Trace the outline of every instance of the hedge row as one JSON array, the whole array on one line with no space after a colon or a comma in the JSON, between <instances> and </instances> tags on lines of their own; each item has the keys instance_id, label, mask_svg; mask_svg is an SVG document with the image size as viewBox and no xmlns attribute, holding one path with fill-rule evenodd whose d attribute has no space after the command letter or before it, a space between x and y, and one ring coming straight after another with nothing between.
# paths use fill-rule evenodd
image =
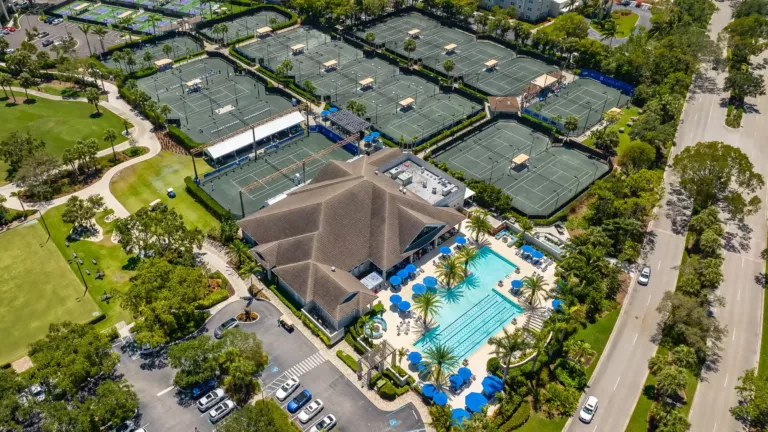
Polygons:
<instances>
[{"instance_id":1,"label":"hedge row","mask_svg":"<svg viewBox=\"0 0 768 432\"><path fill-rule=\"evenodd\" d=\"M215 42L214 37L201 31L202 30L210 28L219 23L232 21L240 17L253 15L257 13L262 9L276 11L280 13L288 19L286 21L271 26L274 31L278 31L296 24L298 17L294 12L284 7L278 5L264 4L260 4L252 7L248 4L244 2L242 3L234 3L243 6L249 6L248 9L232 14L228 14L223 16L214 18L206 21L201 25L197 29L200 35L211 42ZM244 41L253 38L253 34L229 41L226 44L230 46Z\"/></svg>"},{"instance_id":2,"label":"hedge row","mask_svg":"<svg viewBox=\"0 0 768 432\"><path fill-rule=\"evenodd\" d=\"M167 127L168 135L178 144L184 148L189 151L197 147L204 145L204 143L200 143L190 138L187 134L182 131L177 127L173 125L168 125Z\"/></svg>"},{"instance_id":3,"label":"hedge row","mask_svg":"<svg viewBox=\"0 0 768 432\"><path fill-rule=\"evenodd\" d=\"M242 55L239 52L234 46L230 46L229 48L229 52L230 56L231 56L243 63L249 66L254 66L254 62L253 62Z\"/></svg>"},{"instance_id":4,"label":"hedge row","mask_svg":"<svg viewBox=\"0 0 768 432\"><path fill-rule=\"evenodd\" d=\"M193 198L197 202L209 211L216 219L221 220L230 214L226 209L225 209L197 184L194 181L189 175L184 179L187 191Z\"/></svg>"},{"instance_id":5,"label":"hedge row","mask_svg":"<svg viewBox=\"0 0 768 432\"><path fill-rule=\"evenodd\" d=\"M550 135L554 135L563 136L563 133L556 127L550 124L535 118L527 114L522 114L518 120L522 124L530 128L542 133Z\"/></svg>"},{"instance_id":6,"label":"hedge row","mask_svg":"<svg viewBox=\"0 0 768 432\"><path fill-rule=\"evenodd\" d=\"M356 353L360 355L364 355L367 351L354 337L351 333L347 333L345 336L345 341L351 346L352 346Z\"/></svg>"},{"instance_id":7,"label":"hedge row","mask_svg":"<svg viewBox=\"0 0 768 432\"><path fill-rule=\"evenodd\" d=\"M450 129L445 130L436 136L423 143L415 148L415 152L418 153L432 147L442 140L454 135L480 121L486 118L486 114L484 110L475 116L470 118Z\"/></svg>"},{"instance_id":8,"label":"hedge row","mask_svg":"<svg viewBox=\"0 0 768 432\"><path fill-rule=\"evenodd\" d=\"M521 427L529 420L531 412L531 406L527 401L523 401L523 402L517 409L510 419L499 428L499 432L504 432L511 431L517 429Z\"/></svg>"},{"instance_id":9,"label":"hedge row","mask_svg":"<svg viewBox=\"0 0 768 432\"><path fill-rule=\"evenodd\" d=\"M138 43L143 42L147 40L152 38L152 36L145 36L143 37L137 37L132 39L132 43L131 41L124 42L119 44L112 45L107 47L107 52L110 52L130 47Z\"/></svg>"},{"instance_id":10,"label":"hedge row","mask_svg":"<svg viewBox=\"0 0 768 432\"><path fill-rule=\"evenodd\" d=\"M301 312L298 308L281 293L277 285L270 283L268 287L281 301L284 304L288 307L295 316L301 320L304 325L312 331L312 333L319 337L328 348L332 345L329 338L308 319Z\"/></svg>"},{"instance_id":11,"label":"hedge row","mask_svg":"<svg viewBox=\"0 0 768 432\"><path fill-rule=\"evenodd\" d=\"M209 309L217 304L227 300L229 297L228 293L226 289L220 289L210 293L206 297L199 301L195 302L194 306L196 310L204 310Z\"/></svg>"},{"instance_id":12,"label":"hedge row","mask_svg":"<svg viewBox=\"0 0 768 432\"><path fill-rule=\"evenodd\" d=\"M337 350L336 354L353 372L357 372L357 368L358 364L356 360L351 356L345 353L341 350Z\"/></svg>"},{"instance_id":13,"label":"hedge row","mask_svg":"<svg viewBox=\"0 0 768 432\"><path fill-rule=\"evenodd\" d=\"M280 78L274 73L270 71L266 68L262 66L258 66L257 70L261 73L267 76L274 81L279 82L301 96L310 101L315 102L317 101L317 98L312 94L308 92L298 85L295 82L294 78Z\"/></svg>"},{"instance_id":14,"label":"hedge row","mask_svg":"<svg viewBox=\"0 0 768 432\"><path fill-rule=\"evenodd\" d=\"M92 325L94 325L106 319L106 314L102 313L98 313L100 314L96 316L87 321L87 324Z\"/></svg>"}]
</instances>

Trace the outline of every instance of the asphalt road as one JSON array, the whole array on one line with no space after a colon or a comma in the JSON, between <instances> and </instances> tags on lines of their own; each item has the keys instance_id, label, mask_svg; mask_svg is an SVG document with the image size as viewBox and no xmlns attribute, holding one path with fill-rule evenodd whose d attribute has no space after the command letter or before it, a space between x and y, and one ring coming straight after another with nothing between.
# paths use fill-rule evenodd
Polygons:
<instances>
[{"instance_id":1,"label":"asphalt road","mask_svg":"<svg viewBox=\"0 0 768 432\"><path fill-rule=\"evenodd\" d=\"M298 425L306 431L324 415L333 414L337 417L339 429L347 431L394 432L412 432L424 430L424 424L413 404L408 404L393 412L385 412L378 409L331 363L306 338L299 330L289 333L276 324L280 314L274 306L265 302L253 302L250 308L261 316L256 323L241 323L242 330L257 333L270 357L270 362L259 378L261 382L264 396L270 398L289 376L300 378L301 385L291 396L295 395L305 388L309 389L313 396L322 400L325 406L322 412L310 422ZM205 414L201 414L194 406L180 398L172 383L175 371L164 364L154 364L127 353L123 353L118 369L134 387L140 399L141 425L147 426L149 431L192 431L197 427L200 432L212 431L214 427L209 423ZM226 307L209 320L206 331L210 334L222 322L242 311L247 303L240 301ZM278 403L282 406L288 405L290 398Z\"/></svg>"},{"instance_id":2,"label":"asphalt road","mask_svg":"<svg viewBox=\"0 0 768 432\"><path fill-rule=\"evenodd\" d=\"M660 318L655 309L665 291L674 290L684 247L686 229L691 209L676 187L676 181L669 170L665 177L665 195L647 237L643 253L643 262L652 268L651 282L646 286L640 286L633 282L611 339L598 364L582 403L588 395L594 395L601 401L597 415L591 424L587 425L578 421L578 412L572 417L564 429L568 431L598 431L613 432L625 430L648 373L647 362L655 353L657 346L653 340ZM723 124L726 109L716 88L723 77L716 72L707 70L695 79L695 83L690 90L676 138L676 146L672 148L672 157L686 147L701 141L719 139L717 134L726 132ZM730 8L721 6L713 17L709 35L714 39L719 31L727 24L730 18ZM709 431L711 427L694 427L690 430ZM727 407L718 408L727 414ZM705 410L716 411L709 406Z\"/></svg>"}]
</instances>

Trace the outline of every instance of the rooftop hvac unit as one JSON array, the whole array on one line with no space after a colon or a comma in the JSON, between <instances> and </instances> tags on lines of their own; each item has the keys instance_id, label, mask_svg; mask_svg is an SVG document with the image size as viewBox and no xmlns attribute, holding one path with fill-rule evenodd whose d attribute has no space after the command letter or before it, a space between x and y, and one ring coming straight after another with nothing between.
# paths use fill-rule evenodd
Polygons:
<instances>
[{"instance_id":1,"label":"rooftop hvac unit","mask_svg":"<svg viewBox=\"0 0 768 432\"><path fill-rule=\"evenodd\" d=\"M423 188L427 188L427 181L423 181L422 184Z\"/></svg>"},{"instance_id":2,"label":"rooftop hvac unit","mask_svg":"<svg viewBox=\"0 0 768 432\"><path fill-rule=\"evenodd\" d=\"M442 191L442 195L443 197L447 196L452 192L453 188L444 188Z\"/></svg>"},{"instance_id":3,"label":"rooftop hvac unit","mask_svg":"<svg viewBox=\"0 0 768 432\"><path fill-rule=\"evenodd\" d=\"M398 177L398 178L402 183L405 187L406 186L412 183L413 179L413 174L409 172L402 172Z\"/></svg>"},{"instance_id":4,"label":"rooftop hvac unit","mask_svg":"<svg viewBox=\"0 0 768 432\"><path fill-rule=\"evenodd\" d=\"M437 193L437 189L438 188L434 187L432 189L432 194L436 195Z\"/></svg>"}]
</instances>

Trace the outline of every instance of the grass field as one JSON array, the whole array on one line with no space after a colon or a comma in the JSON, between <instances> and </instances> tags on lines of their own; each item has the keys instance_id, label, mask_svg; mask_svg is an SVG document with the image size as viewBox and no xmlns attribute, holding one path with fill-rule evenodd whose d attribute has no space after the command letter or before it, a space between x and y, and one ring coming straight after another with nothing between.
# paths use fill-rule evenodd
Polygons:
<instances>
[{"instance_id":1,"label":"grass field","mask_svg":"<svg viewBox=\"0 0 768 432\"><path fill-rule=\"evenodd\" d=\"M15 360L25 355L29 344L43 337L47 334L49 324L66 320L77 322L86 322L99 310L90 297L86 297L81 301L76 301L83 293L82 287L52 241L46 242L47 236L42 226L34 222L0 234L0 243L3 251L0 255L0 273L4 277L0 287L0 331L3 335L3 342L0 346L0 364Z\"/></svg>"},{"instance_id":2,"label":"grass field","mask_svg":"<svg viewBox=\"0 0 768 432\"><path fill-rule=\"evenodd\" d=\"M612 20L617 24L616 38L621 38L628 37L632 32L639 17L636 13L630 12L626 15L621 13L622 11L614 11L612 14ZM593 23L590 23L591 27L595 30L603 34L603 29L597 26Z\"/></svg>"},{"instance_id":3,"label":"grass field","mask_svg":"<svg viewBox=\"0 0 768 432\"><path fill-rule=\"evenodd\" d=\"M102 115L98 117L90 117L94 110L94 106L84 102L64 101L56 101L38 98L35 103L14 105L0 105L0 124L13 125L13 129L6 129L0 136L4 137L12 130L29 133L45 142L48 150L55 156L61 156L64 150L72 146L79 139L95 138L99 143L100 149L106 148L110 145L102 140L105 129L112 128L118 132L124 130L121 118L107 109L101 107ZM5 184L7 165L0 160L0 185ZM127 139L119 134L115 145L123 142ZM22 96L17 91L16 96Z\"/></svg>"},{"instance_id":4,"label":"grass field","mask_svg":"<svg viewBox=\"0 0 768 432\"><path fill-rule=\"evenodd\" d=\"M608 128L610 130L617 130L622 127L624 127L624 133L619 133L619 144L616 150L617 155L621 155L631 141L630 134L632 127L626 126L632 117L639 116L639 108L631 105L629 109L622 109L623 115L619 121ZM590 138L584 140L584 144L594 148L594 139Z\"/></svg>"},{"instance_id":5,"label":"grass field","mask_svg":"<svg viewBox=\"0 0 768 432\"><path fill-rule=\"evenodd\" d=\"M198 227L205 231L218 227L218 221L185 191L184 177L194 175L191 158L173 153L163 151L155 157L124 169L114 177L110 186L110 190L126 208L129 212L133 213L156 199L160 199L166 204L181 214L189 227ZM212 169L204 162L198 159L197 168L200 176ZM168 198L165 192L169 186L173 188L177 195L174 199Z\"/></svg>"},{"instance_id":6,"label":"grass field","mask_svg":"<svg viewBox=\"0 0 768 432\"><path fill-rule=\"evenodd\" d=\"M604 316L595 323L587 326L587 327L578 331L574 336L577 340L582 340L590 344L596 355L586 372L588 380L594 372L601 355L606 346L620 313L620 308L617 307Z\"/></svg>"},{"instance_id":7,"label":"grass field","mask_svg":"<svg viewBox=\"0 0 768 432\"><path fill-rule=\"evenodd\" d=\"M764 293L763 305L761 341L758 372L761 376L768 376L768 300L768 296ZM766 263L766 274L768 274L768 263Z\"/></svg>"},{"instance_id":8,"label":"grass field","mask_svg":"<svg viewBox=\"0 0 768 432\"><path fill-rule=\"evenodd\" d=\"M567 421L567 418L560 418L551 420L544 417L538 413L532 412L528 421L520 428L515 430L519 432L561 432Z\"/></svg>"}]
</instances>

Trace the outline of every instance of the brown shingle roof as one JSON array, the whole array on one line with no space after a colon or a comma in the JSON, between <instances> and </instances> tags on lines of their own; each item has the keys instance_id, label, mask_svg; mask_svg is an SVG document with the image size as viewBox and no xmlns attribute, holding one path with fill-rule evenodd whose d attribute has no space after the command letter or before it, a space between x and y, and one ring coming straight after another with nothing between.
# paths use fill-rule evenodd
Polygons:
<instances>
[{"instance_id":1,"label":"brown shingle roof","mask_svg":"<svg viewBox=\"0 0 768 432\"><path fill-rule=\"evenodd\" d=\"M368 305L374 298L349 271L369 260L382 269L389 269L412 253L405 250L426 225L436 224L443 226L440 235L462 221L463 217L456 209L435 207L413 193L400 193L398 184L387 176L376 174L377 169L399 155L398 149L386 149L350 162L330 161L320 170L311 183L288 194L286 198L243 219L237 223L258 245L251 252L259 254L273 270L307 302L313 300L338 319L353 309ZM330 266L337 267L337 271L331 273Z\"/></svg>"},{"instance_id":2,"label":"brown shingle roof","mask_svg":"<svg viewBox=\"0 0 768 432\"><path fill-rule=\"evenodd\" d=\"M520 109L519 103L516 97L498 97L492 96L488 98L490 110L496 112L519 113Z\"/></svg>"}]
</instances>

